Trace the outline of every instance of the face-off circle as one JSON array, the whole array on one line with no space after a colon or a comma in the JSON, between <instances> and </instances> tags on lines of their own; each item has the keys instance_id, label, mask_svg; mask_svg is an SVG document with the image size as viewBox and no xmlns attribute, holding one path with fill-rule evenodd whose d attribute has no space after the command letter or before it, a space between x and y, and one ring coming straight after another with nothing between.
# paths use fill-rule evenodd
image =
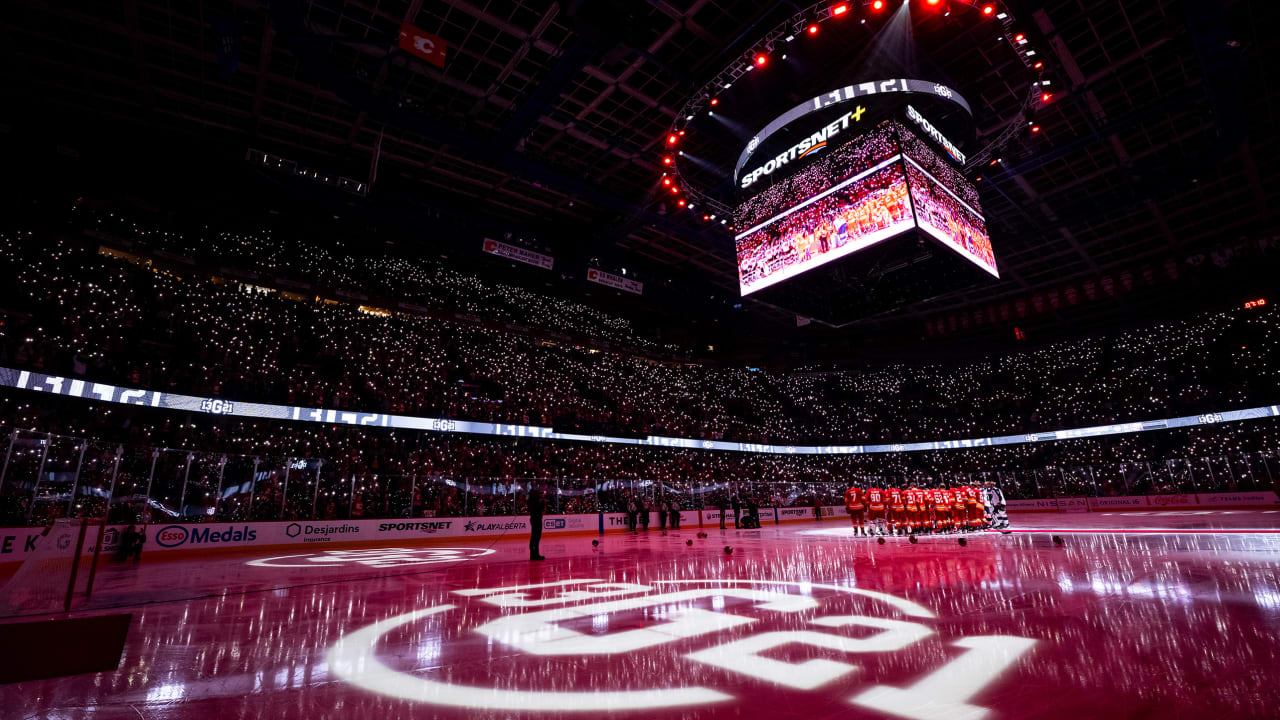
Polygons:
<instances>
[{"instance_id":1,"label":"face-off circle","mask_svg":"<svg viewBox=\"0 0 1280 720\"><path fill-rule=\"evenodd\" d=\"M747 712L759 702L762 689L783 702L839 702L854 710L918 719L986 717L988 710L970 701L1037 645L1035 639L1005 635L956 636L933 611L909 599L860 588L813 583L734 579L615 582L586 578L549 583L453 591L454 602L432 606L388 618L342 637L328 652L327 663L337 678L379 695L467 711L497 711L534 713L605 712L738 706ZM449 668L450 644L464 651L477 643L500 644L512 650L473 670L418 672L398 655L380 656L381 647L394 645L398 636L435 648L430 667ZM622 687L600 689L602 672Z\"/></svg>"}]
</instances>

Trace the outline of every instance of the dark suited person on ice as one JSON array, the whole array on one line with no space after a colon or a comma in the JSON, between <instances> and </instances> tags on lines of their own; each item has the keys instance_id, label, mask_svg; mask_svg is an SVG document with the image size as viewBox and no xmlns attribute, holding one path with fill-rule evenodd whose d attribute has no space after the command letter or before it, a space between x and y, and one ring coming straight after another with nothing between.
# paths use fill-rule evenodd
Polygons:
<instances>
[{"instance_id":1,"label":"dark suited person on ice","mask_svg":"<svg viewBox=\"0 0 1280 720\"><path fill-rule=\"evenodd\" d=\"M528 502L530 529L530 541L529 545L531 557L531 561L540 561L546 558L540 554L539 548L543 527L543 519L546 503L545 494L540 486L532 486L528 498Z\"/></svg>"}]
</instances>

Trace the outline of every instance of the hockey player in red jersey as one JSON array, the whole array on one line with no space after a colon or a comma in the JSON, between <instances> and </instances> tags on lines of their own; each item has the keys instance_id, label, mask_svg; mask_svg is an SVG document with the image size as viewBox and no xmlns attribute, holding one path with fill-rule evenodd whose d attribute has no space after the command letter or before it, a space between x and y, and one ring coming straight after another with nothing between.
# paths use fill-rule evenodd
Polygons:
<instances>
[{"instance_id":1,"label":"hockey player in red jersey","mask_svg":"<svg viewBox=\"0 0 1280 720\"><path fill-rule=\"evenodd\" d=\"M891 533L895 535L906 534L906 516L904 491L900 488L891 488L887 490L888 502L888 520Z\"/></svg>"},{"instance_id":2,"label":"hockey player in red jersey","mask_svg":"<svg viewBox=\"0 0 1280 720\"><path fill-rule=\"evenodd\" d=\"M919 511L920 507L918 489L913 484L904 491L906 523L909 534L914 534L918 532L920 528L920 518Z\"/></svg>"},{"instance_id":3,"label":"hockey player in red jersey","mask_svg":"<svg viewBox=\"0 0 1280 720\"><path fill-rule=\"evenodd\" d=\"M983 504L978 489L971 484L962 488L964 495L969 529L975 531L983 529L985 523L983 509Z\"/></svg>"},{"instance_id":4,"label":"hockey player in red jersey","mask_svg":"<svg viewBox=\"0 0 1280 720\"><path fill-rule=\"evenodd\" d=\"M867 532L864 524L866 515L866 508L863 496L864 492L860 489L856 487L850 487L845 493L844 497L847 510L851 516L851 520L855 535L861 535L865 536Z\"/></svg>"},{"instance_id":5,"label":"hockey player in red jersey","mask_svg":"<svg viewBox=\"0 0 1280 720\"><path fill-rule=\"evenodd\" d=\"M950 527L950 503L947 498L945 490L941 488L935 488L930 491L930 498L933 504L934 518L934 532L946 532Z\"/></svg>"},{"instance_id":6,"label":"hockey player in red jersey","mask_svg":"<svg viewBox=\"0 0 1280 720\"><path fill-rule=\"evenodd\" d=\"M865 493L868 510L868 514L873 530L882 535L885 534L884 528L886 507L886 499L884 491L879 488L873 487L867 489Z\"/></svg>"},{"instance_id":7,"label":"hockey player in red jersey","mask_svg":"<svg viewBox=\"0 0 1280 720\"><path fill-rule=\"evenodd\" d=\"M966 531L968 528L968 522L967 511L964 493L961 487L953 486L949 490L952 507L953 524L957 531Z\"/></svg>"}]
</instances>

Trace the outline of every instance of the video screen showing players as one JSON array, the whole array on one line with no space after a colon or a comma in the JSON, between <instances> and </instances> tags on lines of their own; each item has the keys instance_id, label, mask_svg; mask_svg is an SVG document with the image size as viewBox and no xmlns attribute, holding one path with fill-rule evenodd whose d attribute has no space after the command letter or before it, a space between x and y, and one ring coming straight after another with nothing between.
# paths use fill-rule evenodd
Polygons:
<instances>
[{"instance_id":1,"label":"video screen showing players","mask_svg":"<svg viewBox=\"0 0 1280 720\"><path fill-rule=\"evenodd\" d=\"M901 127L901 147L903 151L909 188L918 226L927 233L995 277L1000 277L975 186L937 154L922 139Z\"/></svg>"},{"instance_id":2,"label":"video screen showing players","mask_svg":"<svg viewBox=\"0 0 1280 720\"><path fill-rule=\"evenodd\" d=\"M906 179L892 125L885 124L837 148L833 153L744 202L739 208L737 222L744 230L735 238L741 291L743 296L775 284L899 234L914 227Z\"/></svg>"}]
</instances>

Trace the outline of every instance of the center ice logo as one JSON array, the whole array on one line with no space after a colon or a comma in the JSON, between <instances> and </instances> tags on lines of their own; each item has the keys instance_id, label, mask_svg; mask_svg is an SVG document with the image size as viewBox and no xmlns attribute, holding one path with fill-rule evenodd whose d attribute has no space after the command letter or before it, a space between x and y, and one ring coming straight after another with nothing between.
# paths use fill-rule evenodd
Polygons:
<instances>
[{"instance_id":1,"label":"center ice logo","mask_svg":"<svg viewBox=\"0 0 1280 720\"><path fill-rule=\"evenodd\" d=\"M945 637L934 612L912 601L872 590L823 584L736 579L654 581L648 584L583 579L539 584L453 591L456 600L385 619L341 638L328 652L328 665L339 679L385 696L471 711L602 712L728 704L745 700L730 691L746 682L774 688L781 702L840 701L849 707L917 720L987 717L988 709L969 702L1035 646L1034 639L994 635ZM398 655L379 656L384 636L415 637L418 632L437 633L461 621L459 642L474 643L464 636L475 633L519 651L520 655L499 654L511 667L488 664L470 681L456 682L458 676L396 668ZM602 667L590 660L617 655L639 660L650 675L625 673L617 682L641 687L574 690L574 671L549 673L518 668L518 663L538 658L581 658L583 668ZM937 664L887 685L866 672L868 666L894 667L893 654L923 643L933 644ZM584 687L600 680L585 669ZM642 613L641 624L617 615ZM624 628L610 632L611 622Z\"/></svg>"}]
</instances>

